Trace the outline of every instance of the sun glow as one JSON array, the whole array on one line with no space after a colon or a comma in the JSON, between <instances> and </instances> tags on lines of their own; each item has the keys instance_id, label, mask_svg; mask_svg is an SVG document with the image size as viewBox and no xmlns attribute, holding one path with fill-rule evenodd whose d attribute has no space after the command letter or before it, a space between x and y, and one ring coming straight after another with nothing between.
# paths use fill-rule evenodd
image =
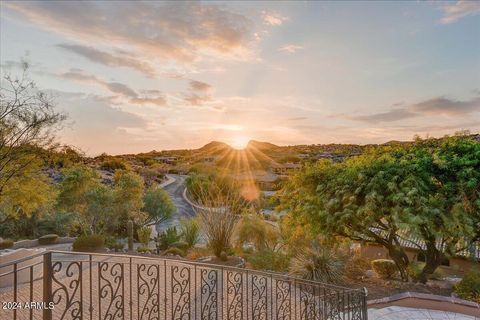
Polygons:
<instances>
[{"instance_id":1,"label":"sun glow","mask_svg":"<svg viewBox=\"0 0 480 320\"><path fill-rule=\"evenodd\" d=\"M234 137L230 143L231 147L236 148L234 149L242 150L246 148L248 144L249 140L250 139L242 135L239 135Z\"/></svg>"}]
</instances>

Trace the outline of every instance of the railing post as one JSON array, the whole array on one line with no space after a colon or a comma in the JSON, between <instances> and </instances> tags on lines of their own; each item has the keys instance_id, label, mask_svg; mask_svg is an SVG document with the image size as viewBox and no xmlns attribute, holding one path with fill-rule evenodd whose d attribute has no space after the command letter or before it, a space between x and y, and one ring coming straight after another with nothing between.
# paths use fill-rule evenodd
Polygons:
<instances>
[{"instance_id":1,"label":"railing post","mask_svg":"<svg viewBox=\"0 0 480 320\"><path fill-rule=\"evenodd\" d=\"M43 257L43 300L44 304L43 315L43 320L52 320L52 311L50 308L50 304L52 301L52 280L53 276L52 263L52 252L46 252Z\"/></svg>"},{"instance_id":2,"label":"railing post","mask_svg":"<svg viewBox=\"0 0 480 320\"><path fill-rule=\"evenodd\" d=\"M368 291L366 287L363 288L362 302L363 316L364 320L368 320L367 300Z\"/></svg>"}]
</instances>

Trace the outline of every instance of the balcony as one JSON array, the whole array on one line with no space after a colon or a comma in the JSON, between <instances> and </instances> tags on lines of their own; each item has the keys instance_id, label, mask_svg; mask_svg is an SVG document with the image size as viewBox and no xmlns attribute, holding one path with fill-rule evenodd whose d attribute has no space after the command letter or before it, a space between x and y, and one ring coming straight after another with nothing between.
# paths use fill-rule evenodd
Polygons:
<instances>
[{"instance_id":1,"label":"balcony","mask_svg":"<svg viewBox=\"0 0 480 320\"><path fill-rule=\"evenodd\" d=\"M29 257L0 265L0 296L4 309L0 311L0 319L73 319L103 319L107 320L124 319L177 319L181 320L200 319L216 320L233 319L244 320L291 319L320 320L327 319L350 320L367 320L366 293L363 289L352 289L294 278L274 273L164 258L74 252L46 251ZM30 302L44 303L31 305Z\"/></svg>"}]
</instances>

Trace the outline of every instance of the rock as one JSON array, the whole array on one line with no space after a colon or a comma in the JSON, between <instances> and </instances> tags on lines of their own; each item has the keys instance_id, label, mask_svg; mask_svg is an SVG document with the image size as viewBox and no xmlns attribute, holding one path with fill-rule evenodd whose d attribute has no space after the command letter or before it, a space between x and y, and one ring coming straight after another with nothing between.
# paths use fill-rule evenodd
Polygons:
<instances>
[{"instance_id":1,"label":"rock","mask_svg":"<svg viewBox=\"0 0 480 320\"><path fill-rule=\"evenodd\" d=\"M376 273L372 270L369 270L365 271L365 276L368 278L375 278L377 277Z\"/></svg>"}]
</instances>

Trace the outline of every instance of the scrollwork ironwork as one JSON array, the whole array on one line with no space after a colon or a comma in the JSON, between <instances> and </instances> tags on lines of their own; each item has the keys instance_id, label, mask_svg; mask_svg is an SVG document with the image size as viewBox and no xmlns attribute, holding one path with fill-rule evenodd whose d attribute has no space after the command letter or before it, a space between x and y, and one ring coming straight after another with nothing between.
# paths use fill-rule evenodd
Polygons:
<instances>
[{"instance_id":1,"label":"scrollwork ironwork","mask_svg":"<svg viewBox=\"0 0 480 320\"><path fill-rule=\"evenodd\" d=\"M243 320L243 276L240 272L227 271L227 319L236 319Z\"/></svg>"},{"instance_id":2,"label":"scrollwork ironwork","mask_svg":"<svg viewBox=\"0 0 480 320\"><path fill-rule=\"evenodd\" d=\"M76 320L77 319L82 319L83 314L82 305L81 287L82 279L82 266L81 262L63 262L57 261L52 266L52 277L53 283L59 288L52 290L52 298L55 305L65 302L65 307L59 319L65 319L68 314L68 319ZM65 265L69 265L65 269L65 276L61 278L60 274Z\"/></svg>"},{"instance_id":3,"label":"scrollwork ironwork","mask_svg":"<svg viewBox=\"0 0 480 320\"><path fill-rule=\"evenodd\" d=\"M172 319L178 319L182 320L191 318L191 298L190 287L191 283L190 276L190 269L187 267L175 266L171 266L171 273L172 285L171 289L172 297L171 299L172 303Z\"/></svg>"},{"instance_id":4,"label":"scrollwork ironwork","mask_svg":"<svg viewBox=\"0 0 480 320\"><path fill-rule=\"evenodd\" d=\"M291 282L287 281L276 279L275 283L276 291L276 319L280 320L291 319Z\"/></svg>"},{"instance_id":5,"label":"scrollwork ironwork","mask_svg":"<svg viewBox=\"0 0 480 320\"><path fill-rule=\"evenodd\" d=\"M201 271L201 320L211 320L218 319L218 271L212 269L208 270L203 268Z\"/></svg>"},{"instance_id":6,"label":"scrollwork ironwork","mask_svg":"<svg viewBox=\"0 0 480 320\"><path fill-rule=\"evenodd\" d=\"M121 263L98 262L99 282L99 312L101 317L106 320L123 319L124 317L124 276L124 265ZM103 316L102 314L102 300L109 304L108 305Z\"/></svg>"},{"instance_id":7,"label":"scrollwork ironwork","mask_svg":"<svg viewBox=\"0 0 480 320\"><path fill-rule=\"evenodd\" d=\"M158 288L159 284L159 265L155 265L137 264L137 280L138 286L137 290L139 307L138 312L140 319L159 320L159 314L160 310L159 301L159 292Z\"/></svg>"},{"instance_id":8,"label":"scrollwork ironwork","mask_svg":"<svg viewBox=\"0 0 480 320\"><path fill-rule=\"evenodd\" d=\"M267 277L263 276L255 275L251 275L252 303L252 310L253 318L257 320L267 320Z\"/></svg>"}]
</instances>

